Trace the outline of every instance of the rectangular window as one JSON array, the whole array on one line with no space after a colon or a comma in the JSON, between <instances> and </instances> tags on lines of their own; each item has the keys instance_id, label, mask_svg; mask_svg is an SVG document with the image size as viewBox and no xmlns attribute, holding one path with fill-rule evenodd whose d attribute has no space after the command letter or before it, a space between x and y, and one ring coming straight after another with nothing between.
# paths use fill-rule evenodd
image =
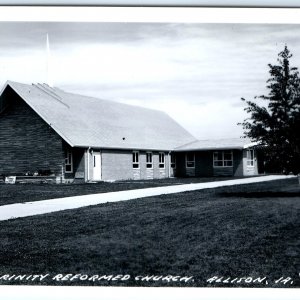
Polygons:
<instances>
[{"instance_id":1,"label":"rectangular window","mask_svg":"<svg viewBox=\"0 0 300 300\"><path fill-rule=\"evenodd\" d=\"M193 153L187 153L186 156L186 168L195 168L195 154Z\"/></svg>"},{"instance_id":2,"label":"rectangular window","mask_svg":"<svg viewBox=\"0 0 300 300\"><path fill-rule=\"evenodd\" d=\"M232 151L215 151L213 154L213 166L216 167L232 167L233 165L233 155Z\"/></svg>"},{"instance_id":3,"label":"rectangular window","mask_svg":"<svg viewBox=\"0 0 300 300\"><path fill-rule=\"evenodd\" d=\"M146 166L148 169L152 169L153 168L152 153L153 152L146 152Z\"/></svg>"},{"instance_id":4,"label":"rectangular window","mask_svg":"<svg viewBox=\"0 0 300 300\"><path fill-rule=\"evenodd\" d=\"M133 169L134 168L136 169L139 168L139 152L137 151L133 151L132 156Z\"/></svg>"},{"instance_id":5,"label":"rectangular window","mask_svg":"<svg viewBox=\"0 0 300 300\"><path fill-rule=\"evenodd\" d=\"M159 154L159 168L165 168L165 154L161 152Z\"/></svg>"},{"instance_id":6,"label":"rectangular window","mask_svg":"<svg viewBox=\"0 0 300 300\"><path fill-rule=\"evenodd\" d=\"M171 168L176 168L176 158L175 154L172 153L171 156Z\"/></svg>"},{"instance_id":7,"label":"rectangular window","mask_svg":"<svg viewBox=\"0 0 300 300\"><path fill-rule=\"evenodd\" d=\"M68 173L72 173L73 171L73 159L71 150L67 150L66 152L65 161L65 172Z\"/></svg>"},{"instance_id":8,"label":"rectangular window","mask_svg":"<svg viewBox=\"0 0 300 300\"><path fill-rule=\"evenodd\" d=\"M252 167L254 167L254 150L247 150L247 166Z\"/></svg>"}]
</instances>

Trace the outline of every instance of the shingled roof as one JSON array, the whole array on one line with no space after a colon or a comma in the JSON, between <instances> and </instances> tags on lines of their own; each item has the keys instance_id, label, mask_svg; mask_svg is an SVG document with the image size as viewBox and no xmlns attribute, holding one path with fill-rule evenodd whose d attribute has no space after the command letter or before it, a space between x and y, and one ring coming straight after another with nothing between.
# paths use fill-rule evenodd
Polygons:
<instances>
[{"instance_id":1,"label":"shingled roof","mask_svg":"<svg viewBox=\"0 0 300 300\"><path fill-rule=\"evenodd\" d=\"M226 139L204 140L197 140L175 148L175 151L181 152L182 151L187 151L208 150L223 150L236 149L240 150L249 148L254 146L258 144L254 142L251 142L251 140L247 138L226 138Z\"/></svg>"},{"instance_id":2,"label":"shingled roof","mask_svg":"<svg viewBox=\"0 0 300 300\"><path fill-rule=\"evenodd\" d=\"M196 140L192 135L165 113L160 111L85 96L69 93L57 88L52 88L45 84L35 84L31 85L23 84L11 81L7 81L2 91L1 96L8 85L48 124L72 147L86 147L120 149L170 150Z\"/></svg>"}]
</instances>

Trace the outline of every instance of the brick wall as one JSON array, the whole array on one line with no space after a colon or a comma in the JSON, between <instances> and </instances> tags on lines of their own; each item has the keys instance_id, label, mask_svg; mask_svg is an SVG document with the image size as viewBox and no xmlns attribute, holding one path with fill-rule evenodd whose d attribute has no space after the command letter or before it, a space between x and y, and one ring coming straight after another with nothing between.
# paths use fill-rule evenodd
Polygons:
<instances>
[{"instance_id":1,"label":"brick wall","mask_svg":"<svg viewBox=\"0 0 300 300\"><path fill-rule=\"evenodd\" d=\"M185 153L182 153L180 152L175 154L176 156L176 176L180 177L184 177L186 176L185 159Z\"/></svg>"},{"instance_id":2,"label":"brick wall","mask_svg":"<svg viewBox=\"0 0 300 300\"><path fill-rule=\"evenodd\" d=\"M73 157L73 172L72 176L78 179L84 179L85 177L85 154L84 156L85 151L84 149L78 148L74 148L72 149Z\"/></svg>"},{"instance_id":3,"label":"brick wall","mask_svg":"<svg viewBox=\"0 0 300 300\"><path fill-rule=\"evenodd\" d=\"M64 163L64 158L63 143L59 135L30 108L9 86L4 92L2 96L11 104L0 114L0 174L8 175L29 172L34 172L40 170L49 170L57 175L61 174Z\"/></svg>"},{"instance_id":4,"label":"brick wall","mask_svg":"<svg viewBox=\"0 0 300 300\"><path fill-rule=\"evenodd\" d=\"M233 150L233 175L236 176L243 176L243 150Z\"/></svg>"},{"instance_id":5,"label":"brick wall","mask_svg":"<svg viewBox=\"0 0 300 300\"><path fill-rule=\"evenodd\" d=\"M243 176L243 155L241 150L233 150L233 167L213 167L213 151L201 151L195 152L195 168L186 168L186 162L185 153L176 153L177 166L176 171L176 175L180 177L193 176L199 177L220 176Z\"/></svg>"},{"instance_id":6,"label":"brick wall","mask_svg":"<svg viewBox=\"0 0 300 300\"><path fill-rule=\"evenodd\" d=\"M120 180L135 179L139 179L140 170L136 168L133 172L132 163L132 152L127 151L111 150L101 150L101 156L102 180ZM134 171L136 175L134 177Z\"/></svg>"},{"instance_id":7,"label":"brick wall","mask_svg":"<svg viewBox=\"0 0 300 300\"><path fill-rule=\"evenodd\" d=\"M146 151L139 151L139 169L133 169L132 164L132 151L122 150L101 150L102 170L102 180L128 180L132 179L137 180L144 179L148 179L167 178L169 175L169 158L167 152L165 154L165 168L159 168L159 156L158 152L152 152L153 168L148 170L146 167Z\"/></svg>"},{"instance_id":8,"label":"brick wall","mask_svg":"<svg viewBox=\"0 0 300 300\"><path fill-rule=\"evenodd\" d=\"M165 156L165 164L164 168L159 168L159 153L157 152L153 152L153 169L154 179L167 178L168 176L169 169L169 164L168 159L169 161L168 153L166 152L164 152Z\"/></svg>"},{"instance_id":9,"label":"brick wall","mask_svg":"<svg viewBox=\"0 0 300 300\"><path fill-rule=\"evenodd\" d=\"M212 153L209 151L203 151L199 152L195 152L195 167L193 168L187 168L186 165L186 153L176 153L176 175L180 177L200 177L211 176L213 175L212 158Z\"/></svg>"},{"instance_id":10,"label":"brick wall","mask_svg":"<svg viewBox=\"0 0 300 300\"><path fill-rule=\"evenodd\" d=\"M196 165L195 175L201 177L209 176L213 176L214 172L213 163L213 155L211 151L202 151L200 152L196 152L195 155L195 167Z\"/></svg>"},{"instance_id":11,"label":"brick wall","mask_svg":"<svg viewBox=\"0 0 300 300\"><path fill-rule=\"evenodd\" d=\"M233 176L233 167L214 167L213 170L213 175L216 176Z\"/></svg>"}]
</instances>

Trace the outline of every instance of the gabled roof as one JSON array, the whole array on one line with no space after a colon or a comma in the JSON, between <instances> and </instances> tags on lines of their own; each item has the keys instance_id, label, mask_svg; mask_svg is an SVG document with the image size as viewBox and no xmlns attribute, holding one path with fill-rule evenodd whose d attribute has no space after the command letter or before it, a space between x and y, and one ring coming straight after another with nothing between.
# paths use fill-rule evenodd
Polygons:
<instances>
[{"instance_id":1,"label":"gabled roof","mask_svg":"<svg viewBox=\"0 0 300 300\"><path fill-rule=\"evenodd\" d=\"M234 138L228 139L227 137L227 139L205 140L198 140L175 148L175 151L187 151L208 150L220 150L241 149L239 150L244 149L252 147L256 145L257 144L250 141L252 140L245 138Z\"/></svg>"},{"instance_id":2,"label":"gabled roof","mask_svg":"<svg viewBox=\"0 0 300 300\"><path fill-rule=\"evenodd\" d=\"M2 94L9 85L46 123L47 123L68 143L74 147L84 147L126 149L165 150L171 150L181 145L189 143L196 140L192 135L165 113L160 111L84 96L65 92L57 88L52 88L45 84L35 84L31 85L23 84L11 81L7 81L1 93Z\"/></svg>"}]
</instances>

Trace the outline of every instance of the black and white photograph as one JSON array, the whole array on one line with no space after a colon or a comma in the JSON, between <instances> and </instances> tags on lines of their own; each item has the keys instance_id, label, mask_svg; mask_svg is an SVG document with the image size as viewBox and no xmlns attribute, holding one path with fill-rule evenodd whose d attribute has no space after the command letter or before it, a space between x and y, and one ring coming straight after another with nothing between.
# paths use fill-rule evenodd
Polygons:
<instances>
[{"instance_id":1,"label":"black and white photograph","mask_svg":"<svg viewBox=\"0 0 300 300\"><path fill-rule=\"evenodd\" d=\"M299 230L300 188L300 23L255 22L243 23L230 22L150 21L138 22L129 20L118 21L0 21L0 285L57 286L221 288L300 288Z\"/></svg>"}]
</instances>

